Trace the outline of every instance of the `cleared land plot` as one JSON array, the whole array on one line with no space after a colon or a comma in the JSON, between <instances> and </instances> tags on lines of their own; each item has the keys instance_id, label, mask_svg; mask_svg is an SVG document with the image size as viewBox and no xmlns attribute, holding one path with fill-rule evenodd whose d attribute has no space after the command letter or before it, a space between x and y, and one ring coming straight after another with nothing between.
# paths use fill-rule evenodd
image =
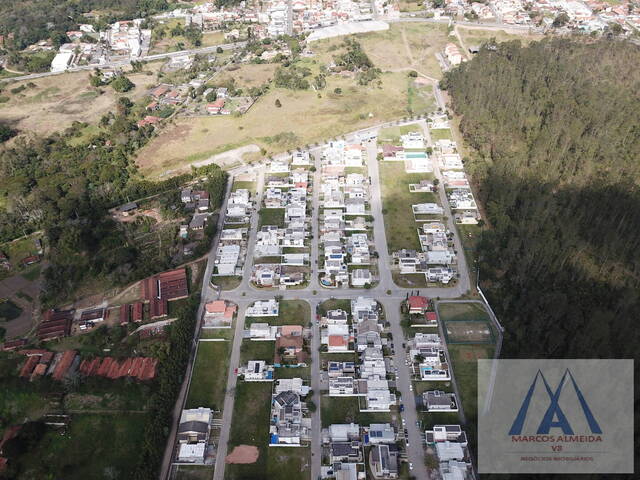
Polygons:
<instances>
[{"instance_id":1,"label":"cleared land plot","mask_svg":"<svg viewBox=\"0 0 640 480\"><path fill-rule=\"evenodd\" d=\"M437 196L432 193L410 193L409 184L432 179L433 175L428 173L410 174L404 173L404 162L380 162L379 166L385 228L388 245L389 253L403 248L420 250L420 245L416 229L418 225L414 220L411 204L426 203L437 203Z\"/></svg>"},{"instance_id":2,"label":"cleared land plot","mask_svg":"<svg viewBox=\"0 0 640 480\"><path fill-rule=\"evenodd\" d=\"M102 115L115 110L116 100L120 95L109 86L94 88L89 83L89 72L77 72L12 83L12 89L21 85L34 85L17 94L3 93L9 97L9 101L0 105L0 117L12 124L19 130L44 135L67 128L75 121L91 123L96 123ZM134 89L124 94L134 102L146 95L149 87L153 86L155 77L144 73L128 74L129 79L136 85ZM146 64L145 69L154 73L159 69L160 63Z\"/></svg>"},{"instance_id":3,"label":"cleared land plot","mask_svg":"<svg viewBox=\"0 0 640 480\"><path fill-rule=\"evenodd\" d=\"M246 317L245 324L247 327L253 323L268 323L271 325L297 325L308 326L310 321L310 306L306 301L298 300L281 300L279 303L279 315L276 317Z\"/></svg>"},{"instance_id":4,"label":"cleared land plot","mask_svg":"<svg viewBox=\"0 0 640 480\"><path fill-rule=\"evenodd\" d=\"M393 271L392 274L393 281L397 286L407 288L426 288L428 285L424 274L400 274L399 271Z\"/></svg>"},{"instance_id":5,"label":"cleared land plot","mask_svg":"<svg viewBox=\"0 0 640 480\"><path fill-rule=\"evenodd\" d=\"M261 360L267 362L267 364L273 364L275 352L275 341L254 341L246 338L241 345L240 366L246 366L247 362L251 360Z\"/></svg>"},{"instance_id":6,"label":"cleared land plot","mask_svg":"<svg viewBox=\"0 0 640 480\"><path fill-rule=\"evenodd\" d=\"M213 477L214 471L214 467L207 465L180 465L176 467L175 480L209 480Z\"/></svg>"},{"instance_id":7,"label":"cleared land plot","mask_svg":"<svg viewBox=\"0 0 640 480\"><path fill-rule=\"evenodd\" d=\"M368 425L371 423L388 423L391 419L391 413L375 412L359 412L358 399L355 397L336 397L322 396L321 401L321 416L323 428L327 427L332 424L351 423L357 423L361 425Z\"/></svg>"},{"instance_id":8,"label":"cleared land plot","mask_svg":"<svg viewBox=\"0 0 640 480\"><path fill-rule=\"evenodd\" d=\"M473 345L449 344L448 348L457 385L461 396L460 400L466 417L468 421L475 425L477 414L477 379L478 375L477 364L477 359L489 359L493 357L494 353L494 345ZM475 437L475 429L468 429L472 430Z\"/></svg>"},{"instance_id":9,"label":"cleared land plot","mask_svg":"<svg viewBox=\"0 0 640 480\"><path fill-rule=\"evenodd\" d=\"M239 465L235 464L227 464L225 468L225 478L230 480L261 479L271 478L275 479L300 480L308 478L310 467L310 453L308 448L268 448L269 422L272 383L246 383L240 382L236 389L235 404L233 420L229 443L228 451L232 452L234 447L241 445L250 445L258 447L259 455L256 463Z\"/></svg>"},{"instance_id":10,"label":"cleared land plot","mask_svg":"<svg viewBox=\"0 0 640 480\"><path fill-rule=\"evenodd\" d=\"M127 478L135 468L139 459L139 448L143 440L147 416L143 414L129 414L120 412L116 415L98 415L90 414L74 415L71 420L67 434L63 436L54 431L48 431L36 446L20 457L21 478L63 478L71 480ZM91 454L87 454L87 449L90 445Z\"/></svg>"},{"instance_id":11,"label":"cleared land plot","mask_svg":"<svg viewBox=\"0 0 640 480\"><path fill-rule=\"evenodd\" d=\"M351 301L347 299L331 299L323 302L318 306L318 312L321 316L326 315L327 311L331 310L340 309L346 311L349 315L351 312Z\"/></svg>"},{"instance_id":12,"label":"cleared land plot","mask_svg":"<svg viewBox=\"0 0 640 480\"><path fill-rule=\"evenodd\" d=\"M257 87L269 82L272 78L275 71L278 66L277 64L244 64L235 69L236 65L228 68L215 79L215 84L224 84L233 81L237 88L243 88Z\"/></svg>"},{"instance_id":13,"label":"cleared land plot","mask_svg":"<svg viewBox=\"0 0 640 480\"><path fill-rule=\"evenodd\" d=\"M488 321L458 321L452 322L445 322L445 334L449 343L474 343L478 344L485 343L494 343L493 335L491 327Z\"/></svg>"},{"instance_id":14,"label":"cleared land plot","mask_svg":"<svg viewBox=\"0 0 640 480\"><path fill-rule=\"evenodd\" d=\"M259 228L266 225L275 225L281 228L285 227L284 226L284 218L285 208L275 208L271 209L263 208L259 212Z\"/></svg>"},{"instance_id":15,"label":"cleared land plot","mask_svg":"<svg viewBox=\"0 0 640 480\"><path fill-rule=\"evenodd\" d=\"M410 125L394 126L385 128L380 130L378 137L378 142L381 143L399 144L401 135L404 135L408 133L415 132L421 133L422 129L420 125L416 124L408 124Z\"/></svg>"},{"instance_id":16,"label":"cleared land plot","mask_svg":"<svg viewBox=\"0 0 640 480\"><path fill-rule=\"evenodd\" d=\"M212 155L250 144L255 144L266 149L268 155L281 152L302 145L314 143L387 120L407 115L406 73L383 73L381 77L381 85L358 86L355 79L333 76L327 77L327 87L319 94L313 90L295 91L279 88L272 88L254 104L246 114L239 117L230 115L215 117L179 118L139 152L136 162L146 177L158 177L168 170L174 170L207 158ZM275 107L275 100L280 100L281 108ZM342 94L333 93L336 88L341 88Z\"/></svg>"},{"instance_id":17,"label":"cleared land plot","mask_svg":"<svg viewBox=\"0 0 640 480\"><path fill-rule=\"evenodd\" d=\"M241 284L242 280L242 276L212 276L211 279L212 283L217 286L222 290L232 290L236 288Z\"/></svg>"},{"instance_id":18,"label":"cleared land plot","mask_svg":"<svg viewBox=\"0 0 640 480\"><path fill-rule=\"evenodd\" d=\"M490 318L488 313L482 304L474 302L457 302L455 303L438 303L437 306L438 314L440 319L445 322L458 322L463 321L467 322L472 321L489 321Z\"/></svg>"},{"instance_id":19,"label":"cleared land plot","mask_svg":"<svg viewBox=\"0 0 640 480\"><path fill-rule=\"evenodd\" d=\"M230 347L230 343L226 341L222 342L199 342L197 355L193 375L185 408L209 407L215 410L222 410L224 398L224 393L227 379L228 363Z\"/></svg>"},{"instance_id":20,"label":"cleared land plot","mask_svg":"<svg viewBox=\"0 0 640 480\"><path fill-rule=\"evenodd\" d=\"M429 133L430 133L431 139L434 143L435 142L439 140L451 140L453 139L452 134L450 129L430 129Z\"/></svg>"},{"instance_id":21,"label":"cleared land plot","mask_svg":"<svg viewBox=\"0 0 640 480\"><path fill-rule=\"evenodd\" d=\"M234 328L222 328L212 329L201 329L200 339L222 339L230 341L233 339L234 333Z\"/></svg>"},{"instance_id":22,"label":"cleared land plot","mask_svg":"<svg viewBox=\"0 0 640 480\"><path fill-rule=\"evenodd\" d=\"M445 45L451 41L448 37L446 25L417 22L408 23L393 23L388 30L355 35L375 65L384 70L406 72L410 70L415 70L419 73L434 78L440 78L442 74L441 69L435 55L444 49Z\"/></svg>"},{"instance_id":23,"label":"cleared land plot","mask_svg":"<svg viewBox=\"0 0 640 480\"><path fill-rule=\"evenodd\" d=\"M252 181L234 181L232 189L232 192L234 192L241 189L245 189L254 194L256 191L256 183Z\"/></svg>"},{"instance_id":24,"label":"cleared land plot","mask_svg":"<svg viewBox=\"0 0 640 480\"><path fill-rule=\"evenodd\" d=\"M498 43L516 40L520 41L524 44L540 40L545 36L541 35L535 35L523 33L510 33L504 30L492 29L477 29L458 26L458 32L461 38L467 48L474 46L480 46L492 39L495 39Z\"/></svg>"},{"instance_id":25,"label":"cleared land plot","mask_svg":"<svg viewBox=\"0 0 640 480\"><path fill-rule=\"evenodd\" d=\"M475 267L478 256L477 247L482 235L482 227L475 225L458 224L456 227L458 231L460 240L461 239L467 264L475 273Z\"/></svg>"}]
</instances>

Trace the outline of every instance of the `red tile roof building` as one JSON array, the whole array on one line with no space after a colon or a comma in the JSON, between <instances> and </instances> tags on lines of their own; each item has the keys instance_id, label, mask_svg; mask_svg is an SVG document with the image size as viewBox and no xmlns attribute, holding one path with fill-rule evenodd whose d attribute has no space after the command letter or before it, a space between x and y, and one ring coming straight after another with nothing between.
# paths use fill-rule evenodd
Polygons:
<instances>
[{"instance_id":1,"label":"red tile roof building","mask_svg":"<svg viewBox=\"0 0 640 480\"><path fill-rule=\"evenodd\" d=\"M49 340L70 335L71 325L73 317L73 310L63 311L49 310L44 313L42 321L37 330L37 335L39 340Z\"/></svg>"},{"instance_id":2,"label":"red tile roof building","mask_svg":"<svg viewBox=\"0 0 640 480\"><path fill-rule=\"evenodd\" d=\"M111 357L97 357L90 360L83 360L79 369L81 374L88 376L99 376L111 379L115 379L127 377L135 378L139 380L148 380L152 379L156 376L158 360L156 358L144 357L132 357L119 361Z\"/></svg>"},{"instance_id":3,"label":"red tile roof building","mask_svg":"<svg viewBox=\"0 0 640 480\"><path fill-rule=\"evenodd\" d=\"M429 305L429 299L423 296L410 296L407 301L409 308L409 314L423 314L427 309Z\"/></svg>"}]
</instances>

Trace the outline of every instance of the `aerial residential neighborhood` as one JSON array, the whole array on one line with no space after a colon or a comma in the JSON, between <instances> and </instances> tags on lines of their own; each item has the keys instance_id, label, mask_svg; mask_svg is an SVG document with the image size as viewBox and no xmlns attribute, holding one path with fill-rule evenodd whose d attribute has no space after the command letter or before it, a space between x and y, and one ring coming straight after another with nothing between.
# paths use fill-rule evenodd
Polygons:
<instances>
[{"instance_id":1,"label":"aerial residential neighborhood","mask_svg":"<svg viewBox=\"0 0 640 480\"><path fill-rule=\"evenodd\" d=\"M90 0L7 0L0 5L0 391L0 478L215 480L475 480L490 474L578 474L560 444L551 446L548 464L514 449L489 458L506 469L487 470L487 419L519 415L510 432L529 428L539 375L563 423L575 413L560 398L569 377L591 430L606 411L568 368L555 394L541 370L524 387L502 370L505 361L633 358L637 357L638 275L640 191L638 185L640 5L627 0L338 0ZM625 398L622 381L611 389L610 401ZM598 455L623 448L616 443L591 454ZM518 456L521 464L511 471L505 465ZM505 381L514 395L498 395ZM618 460L613 473L629 473Z\"/></svg>"}]
</instances>

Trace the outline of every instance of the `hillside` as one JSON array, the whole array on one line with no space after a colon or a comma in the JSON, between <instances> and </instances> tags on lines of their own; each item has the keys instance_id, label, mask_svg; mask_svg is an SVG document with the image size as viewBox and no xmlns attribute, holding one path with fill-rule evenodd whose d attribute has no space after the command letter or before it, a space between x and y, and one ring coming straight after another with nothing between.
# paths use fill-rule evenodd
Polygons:
<instances>
[{"instance_id":1,"label":"hillside","mask_svg":"<svg viewBox=\"0 0 640 480\"><path fill-rule=\"evenodd\" d=\"M474 148L473 158L467 159L490 225L485 231L480 247L481 284L506 329L503 357L585 357L634 358L638 341L638 330L634 324L640 316L640 195L638 188L640 177L640 100L638 96L640 48L626 43L606 41L579 43L566 39L554 39L521 47L516 41L484 48L474 60L447 74L441 85L450 92L454 112L461 117L461 130L467 142Z\"/></svg>"}]
</instances>

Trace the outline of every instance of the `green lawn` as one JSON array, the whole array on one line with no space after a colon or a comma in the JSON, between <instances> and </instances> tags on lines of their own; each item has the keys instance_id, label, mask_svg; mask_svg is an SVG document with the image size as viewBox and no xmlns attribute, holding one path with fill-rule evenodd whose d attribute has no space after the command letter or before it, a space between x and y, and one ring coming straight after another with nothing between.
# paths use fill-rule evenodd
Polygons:
<instances>
[{"instance_id":1,"label":"green lawn","mask_svg":"<svg viewBox=\"0 0 640 480\"><path fill-rule=\"evenodd\" d=\"M357 397L336 397L322 396L321 403L321 416L323 428L327 427L332 424L351 423L357 423L361 425L368 425L371 423L387 423L391 421L390 413L382 413L360 412L359 410Z\"/></svg>"},{"instance_id":2,"label":"green lawn","mask_svg":"<svg viewBox=\"0 0 640 480\"><path fill-rule=\"evenodd\" d=\"M250 181L234 181L232 189L233 193L234 192L240 189L245 189L249 190L252 194L255 194L256 190L256 182Z\"/></svg>"},{"instance_id":3,"label":"green lawn","mask_svg":"<svg viewBox=\"0 0 640 480\"><path fill-rule=\"evenodd\" d=\"M232 452L234 447L238 445L253 445L259 447L259 456L257 461L252 464L243 465L227 464L225 470L225 478L230 480L265 479L308 480L310 468L310 453L308 448L280 448L268 447L269 420L272 383L250 383L240 382L236 388L235 407L228 449L228 453Z\"/></svg>"},{"instance_id":4,"label":"green lawn","mask_svg":"<svg viewBox=\"0 0 640 480\"><path fill-rule=\"evenodd\" d=\"M307 326L309 325L311 313L310 306L306 301L300 300L281 300L279 303L279 313L278 317L246 317L245 324L247 327L254 323L268 323L271 325L298 325Z\"/></svg>"},{"instance_id":5,"label":"green lawn","mask_svg":"<svg viewBox=\"0 0 640 480\"><path fill-rule=\"evenodd\" d=\"M427 288L427 282L424 274L400 274L399 271L393 271L392 276L394 283L400 287L409 288Z\"/></svg>"},{"instance_id":6,"label":"green lawn","mask_svg":"<svg viewBox=\"0 0 640 480\"><path fill-rule=\"evenodd\" d=\"M263 360L269 364L273 364L275 353L275 341L253 341L245 338L241 345L241 351L240 362L241 366L245 366L248 361L253 360Z\"/></svg>"},{"instance_id":7,"label":"green lawn","mask_svg":"<svg viewBox=\"0 0 640 480\"><path fill-rule=\"evenodd\" d=\"M418 224L415 222L411 206L420 203L437 203L437 198L435 194L429 192L421 193L410 193L409 188L409 183L418 183L422 180L429 180L433 178L433 174L405 174L403 162L379 162L384 221L389 253L404 248L420 250L420 246L417 232Z\"/></svg>"},{"instance_id":8,"label":"green lawn","mask_svg":"<svg viewBox=\"0 0 640 480\"><path fill-rule=\"evenodd\" d=\"M458 399L462 405L467 422L469 425L466 430L471 439L475 439L475 427L477 420L477 397L478 393L477 384L477 360L492 358L494 354L494 345L486 345L449 344L448 348L450 355L450 359L461 398Z\"/></svg>"},{"instance_id":9,"label":"green lawn","mask_svg":"<svg viewBox=\"0 0 640 480\"><path fill-rule=\"evenodd\" d=\"M52 430L46 433L37 446L19 458L20 478L62 478L72 480L128 478L138 462L140 447L143 440L145 425L148 420L146 414L132 414L120 413L116 415L100 415L90 414L74 415L71 420L68 432L64 436Z\"/></svg>"},{"instance_id":10,"label":"green lawn","mask_svg":"<svg viewBox=\"0 0 640 480\"><path fill-rule=\"evenodd\" d=\"M228 362L230 351L230 342L199 342L195 366L189 392L186 403L186 408L208 407L217 410L222 410L227 379L228 367Z\"/></svg>"},{"instance_id":11,"label":"green lawn","mask_svg":"<svg viewBox=\"0 0 640 480\"><path fill-rule=\"evenodd\" d=\"M214 471L214 467L209 465L180 465L176 467L176 472L173 480L209 480L213 477Z\"/></svg>"},{"instance_id":12,"label":"green lawn","mask_svg":"<svg viewBox=\"0 0 640 480\"><path fill-rule=\"evenodd\" d=\"M226 328L214 329L208 328L206 329L202 329L200 335L200 339L224 339L230 341L233 339L234 333L234 328Z\"/></svg>"},{"instance_id":13,"label":"green lawn","mask_svg":"<svg viewBox=\"0 0 640 480\"><path fill-rule=\"evenodd\" d=\"M285 226L284 222L284 218L285 208L275 208L271 209L261 208L259 211L259 226L260 228L265 225L276 225L281 228Z\"/></svg>"},{"instance_id":14,"label":"green lawn","mask_svg":"<svg viewBox=\"0 0 640 480\"><path fill-rule=\"evenodd\" d=\"M327 311L331 310L340 309L345 310L349 315L351 312L351 301L347 299L332 299L322 302L319 306L319 311L318 313L322 316L326 315Z\"/></svg>"},{"instance_id":15,"label":"green lawn","mask_svg":"<svg viewBox=\"0 0 640 480\"><path fill-rule=\"evenodd\" d=\"M430 132L431 139L434 143L435 142L439 140L445 140L443 139L451 140L453 139L452 134L450 129L431 129Z\"/></svg>"},{"instance_id":16,"label":"green lawn","mask_svg":"<svg viewBox=\"0 0 640 480\"><path fill-rule=\"evenodd\" d=\"M462 243L467 264L472 274L475 273L477 256L477 246L480 239L482 230L480 226L476 225L464 225L458 224L456 226Z\"/></svg>"},{"instance_id":17,"label":"green lawn","mask_svg":"<svg viewBox=\"0 0 640 480\"><path fill-rule=\"evenodd\" d=\"M401 135L404 135L411 132L422 132L422 128L417 124L409 124L409 125L386 127L388 128L381 129L378 135L378 142L384 143L395 144L399 144Z\"/></svg>"},{"instance_id":18,"label":"green lawn","mask_svg":"<svg viewBox=\"0 0 640 480\"><path fill-rule=\"evenodd\" d=\"M481 304L473 302L467 303L439 303L437 308L440 319L445 322L448 321L481 321L489 321L490 317L485 309Z\"/></svg>"}]
</instances>

